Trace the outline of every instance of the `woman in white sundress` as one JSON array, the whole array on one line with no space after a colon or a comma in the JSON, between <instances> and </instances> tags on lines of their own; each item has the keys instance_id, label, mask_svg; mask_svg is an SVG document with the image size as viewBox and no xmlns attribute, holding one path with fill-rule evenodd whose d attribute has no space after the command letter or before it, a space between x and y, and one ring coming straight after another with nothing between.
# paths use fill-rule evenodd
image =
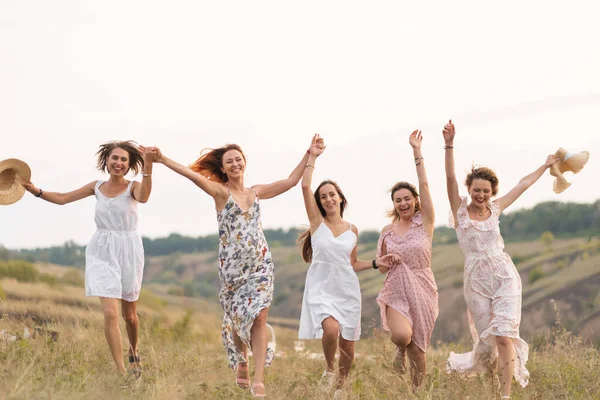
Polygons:
<instances>
[{"instance_id":1,"label":"woman in white sundress","mask_svg":"<svg viewBox=\"0 0 600 400\"><path fill-rule=\"evenodd\" d=\"M372 261L358 261L356 248L358 232L356 227L343 219L343 214L348 202L340 188L335 182L328 180L322 182L313 194L311 190L312 177L316 159L323 151L325 147L322 139L317 134L313 141L302 180L302 189L306 210L310 223L310 228L299 239L304 260L311 263L307 274L303 299L299 331L299 339L321 339L326 363L326 367L320 382L321 390L331 390L335 384L335 356L339 341L339 375L334 399L341 396L341 389L348 374L354 358L354 341L359 340L361 331L361 295L357 271L384 266L390 267L401 258L397 255L388 255Z\"/></svg>"},{"instance_id":2,"label":"woman in white sundress","mask_svg":"<svg viewBox=\"0 0 600 400\"><path fill-rule=\"evenodd\" d=\"M188 168L162 155L159 149L155 149L157 161L191 181L213 198L217 214L219 234L219 275L221 286L219 298L224 314L222 329L222 338L229 360L230 367L236 371L235 383L239 388L250 389L253 397L266 397L264 378L265 367L270 365L274 357L274 352L268 345L267 315L273 298L274 280L274 264L261 225L261 201L275 197L289 190L299 182L308 158L308 150L303 156L300 162L287 178L267 184L246 187L244 180L246 159L241 147L234 143L205 152ZM249 346L252 350L255 373L254 382L250 383L247 352Z\"/></svg>"},{"instance_id":3,"label":"woman in white sundress","mask_svg":"<svg viewBox=\"0 0 600 400\"><path fill-rule=\"evenodd\" d=\"M104 316L105 336L118 372L126 374L123 358L121 336L118 321L120 300L123 317L125 321L129 342L129 360L131 372L136 379L141 373L141 368L138 347L138 336L139 322L136 311L136 303L140 294L144 265L144 254L141 237L137 230L138 225L137 204L147 202L151 192L152 184L151 180L153 155L131 141L116 141L103 144L97 153L97 165L99 170L110 173L108 181L93 181L79 189L66 193L48 192L38 188L30 182L22 184L28 191L37 197L55 204L63 205L94 195L97 199L95 215L97 230L92 237L86 249L85 282L86 296L99 296ZM129 181L124 178L131 169L136 174L142 169L142 182Z\"/></svg>"},{"instance_id":4,"label":"woman in white sundress","mask_svg":"<svg viewBox=\"0 0 600 400\"><path fill-rule=\"evenodd\" d=\"M467 305L469 326L474 345L472 352L461 354L450 353L447 365L448 372L457 372L468 376L484 372L495 373L495 369L499 368L501 397L509 399L513 375L522 388L528 384L529 374L525 366L528 358L528 345L519 335L522 289L520 276L509 255L504 252L504 244L499 228L499 215L527 189L539 179L547 169L558 160L550 154L544 164L522 179L515 187L502 197L492 200L498 189L498 178L492 170L486 167L472 168L465 181L471 202L467 197L460 197L454 169L453 144L456 129L450 120L443 130L446 151L445 160L448 195L451 207L451 224L456 230L458 239L465 258L464 281L464 294Z\"/></svg>"}]
</instances>

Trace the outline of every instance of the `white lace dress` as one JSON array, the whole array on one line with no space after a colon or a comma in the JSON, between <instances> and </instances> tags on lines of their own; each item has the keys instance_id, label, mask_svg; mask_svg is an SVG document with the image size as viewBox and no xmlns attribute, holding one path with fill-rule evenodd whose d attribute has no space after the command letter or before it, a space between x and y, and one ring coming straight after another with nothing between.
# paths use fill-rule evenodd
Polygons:
<instances>
[{"instance_id":1,"label":"white lace dress","mask_svg":"<svg viewBox=\"0 0 600 400\"><path fill-rule=\"evenodd\" d=\"M464 295L467 305L469 326L473 342L473 351L462 354L450 353L447 364L447 372L455 371L468 376L488 371L488 364L492 362L498 357L495 335L512 338L515 354L515 362L514 377L523 388L528 384L529 374L525 366L528 358L528 344L518 336L521 317L521 303L522 289L520 276L509 255L504 252L504 244L499 227L500 210L496 203L490 203L491 215L486 221L470 220L467 209L467 200L465 196L457 212L457 221L451 216L450 223L456 229L458 240L465 258L464 281Z\"/></svg>"}]
</instances>

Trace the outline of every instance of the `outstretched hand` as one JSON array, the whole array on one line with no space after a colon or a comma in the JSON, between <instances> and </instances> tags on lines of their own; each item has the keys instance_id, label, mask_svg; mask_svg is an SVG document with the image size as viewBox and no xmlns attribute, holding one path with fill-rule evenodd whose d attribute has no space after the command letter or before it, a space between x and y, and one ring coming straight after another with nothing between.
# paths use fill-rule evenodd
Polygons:
<instances>
[{"instance_id":1,"label":"outstretched hand","mask_svg":"<svg viewBox=\"0 0 600 400\"><path fill-rule=\"evenodd\" d=\"M544 164L545 167L548 168L554 164L559 161L559 158L554 155L548 155L546 160Z\"/></svg>"},{"instance_id":2,"label":"outstretched hand","mask_svg":"<svg viewBox=\"0 0 600 400\"><path fill-rule=\"evenodd\" d=\"M35 195L39 194L40 190L34 185L30 182L22 182L22 186L29 192Z\"/></svg>"},{"instance_id":3,"label":"outstretched hand","mask_svg":"<svg viewBox=\"0 0 600 400\"><path fill-rule=\"evenodd\" d=\"M317 157L322 154L326 147L323 139L319 134L315 134L312 139L310 149L309 148L310 154L317 156L315 157Z\"/></svg>"},{"instance_id":4,"label":"outstretched hand","mask_svg":"<svg viewBox=\"0 0 600 400\"><path fill-rule=\"evenodd\" d=\"M415 149L420 149L422 141L422 132L419 130L414 130L409 137L409 144Z\"/></svg>"},{"instance_id":5,"label":"outstretched hand","mask_svg":"<svg viewBox=\"0 0 600 400\"><path fill-rule=\"evenodd\" d=\"M390 268L401 263L401 257L397 254L388 254L386 255L381 257L376 260L378 266L382 266L385 267Z\"/></svg>"},{"instance_id":6,"label":"outstretched hand","mask_svg":"<svg viewBox=\"0 0 600 400\"><path fill-rule=\"evenodd\" d=\"M450 146L453 142L455 134L455 127L451 120L449 120L449 122L445 125L442 133L446 144Z\"/></svg>"}]
</instances>

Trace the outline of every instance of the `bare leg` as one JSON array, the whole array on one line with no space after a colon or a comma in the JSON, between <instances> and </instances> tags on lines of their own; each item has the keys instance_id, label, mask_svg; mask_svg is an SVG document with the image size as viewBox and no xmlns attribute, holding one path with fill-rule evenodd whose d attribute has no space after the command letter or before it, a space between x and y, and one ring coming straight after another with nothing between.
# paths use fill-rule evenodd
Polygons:
<instances>
[{"instance_id":1,"label":"bare leg","mask_svg":"<svg viewBox=\"0 0 600 400\"><path fill-rule=\"evenodd\" d=\"M103 309L104 321L104 328L105 336L118 371L118 372L125 375L126 371L124 364L122 350L121 334L118 322L118 299L100 297L100 301Z\"/></svg>"},{"instance_id":2,"label":"bare leg","mask_svg":"<svg viewBox=\"0 0 600 400\"><path fill-rule=\"evenodd\" d=\"M511 338L505 337L497 336L496 341L498 348L498 367L500 376L501 390L501 396L510 396L512 380L514 374L515 362L514 358L515 358L513 342Z\"/></svg>"},{"instance_id":3,"label":"bare leg","mask_svg":"<svg viewBox=\"0 0 600 400\"><path fill-rule=\"evenodd\" d=\"M340 356L339 361L339 374L338 387L342 387L349 373L354 357L354 341L345 340L340 334L339 341Z\"/></svg>"},{"instance_id":4,"label":"bare leg","mask_svg":"<svg viewBox=\"0 0 600 400\"><path fill-rule=\"evenodd\" d=\"M397 351L396 358L394 362L394 369L401 374L405 373L405 356L408 346L412 340L412 328L405 316L388 306L386 309L386 316L389 329L390 327L391 336L391 340L397 347Z\"/></svg>"},{"instance_id":5,"label":"bare leg","mask_svg":"<svg viewBox=\"0 0 600 400\"><path fill-rule=\"evenodd\" d=\"M122 299L121 304L121 308L122 314L126 324L126 328L130 345L129 348L129 356L138 356L138 337L139 321L138 316L136 310L136 302L128 302Z\"/></svg>"},{"instance_id":6,"label":"bare leg","mask_svg":"<svg viewBox=\"0 0 600 400\"><path fill-rule=\"evenodd\" d=\"M251 331L251 343L253 355L255 371L255 377L254 375L255 384L259 383L264 385L264 372L268 339L268 332L266 324L269 309L266 308L261 311L255 319ZM254 390L256 394L264 394L265 390L264 387L256 387Z\"/></svg>"},{"instance_id":7,"label":"bare leg","mask_svg":"<svg viewBox=\"0 0 600 400\"><path fill-rule=\"evenodd\" d=\"M411 375L413 387L418 387L422 384L423 378L426 373L426 360L425 353L412 341L407 348L408 357L410 366Z\"/></svg>"},{"instance_id":8,"label":"bare leg","mask_svg":"<svg viewBox=\"0 0 600 400\"><path fill-rule=\"evenodd\" d=\"M323 352L325 357L326 363L326 370L329 372L333 372L335 369L335 356L337 348L338 343L339 327L339 322L332 317L327 317L322 321L323 333L322 342Z\"/></svg>"},{"instance_id":9,"label":"bare leg","mask_svg":"<svg viewBox=\"0 0 600 400\"><path fill-rule=\"evenodd\" d=\"M236 346L243 354L246 361L238 364L237 374L236 378L238 381L238 386L243 388L247 388L246 384L250 385L243 380L249 380L248 360L247 351L247 347L245 343L241 340L235 329L233 332L233 339Z\"/></svg>"}]
</instances>

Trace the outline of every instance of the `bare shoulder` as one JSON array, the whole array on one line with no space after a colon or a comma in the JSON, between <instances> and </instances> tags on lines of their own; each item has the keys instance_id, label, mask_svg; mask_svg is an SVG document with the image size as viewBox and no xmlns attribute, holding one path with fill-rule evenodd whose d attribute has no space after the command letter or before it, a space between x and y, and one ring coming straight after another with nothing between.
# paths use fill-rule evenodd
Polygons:
<instances>
[{"instance_id":1,"label":"bare shoulder","mask_svg":"<svg viewBox=\"0 0 600 400\"><path fill-rule=\"evenodd\" d=\"M393 224L389 224L385 226L384 226L381 231L381 235L382 234L388 231L393 229Z\"/></svg>"}]
</instances>

